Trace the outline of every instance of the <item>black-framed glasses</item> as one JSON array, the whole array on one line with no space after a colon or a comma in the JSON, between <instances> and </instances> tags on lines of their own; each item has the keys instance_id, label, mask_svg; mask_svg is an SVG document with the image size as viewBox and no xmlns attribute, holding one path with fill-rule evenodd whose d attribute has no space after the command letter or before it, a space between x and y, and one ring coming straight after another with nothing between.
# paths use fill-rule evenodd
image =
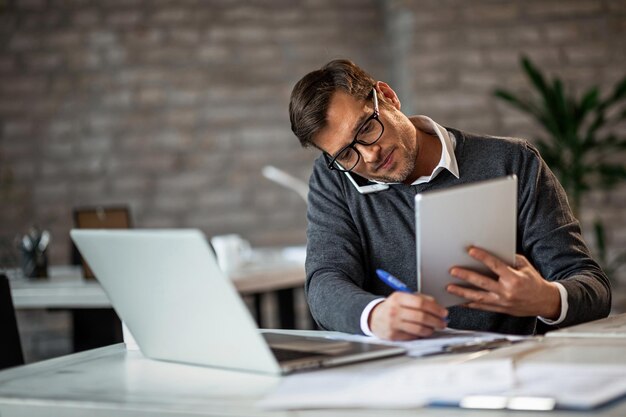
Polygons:
<instances>
[{"instance_id":1,"label":"black-framed glasses","mask_svg":"<svg viewBox=\"0 0 626 417\"><path fill-rule=\"evenodd\" d=\"M365 146L369 146L374 144L381 138L384 131L384 126L379 119L379 109L376 90L377 89L373 88L374 111L359 127L352 142L343 148L333 156L324 153L329 169L336 170L344 172L348 172L355 168L361 158L361 154L354 145L359 144Z\"/></svg>"}]
</instances>

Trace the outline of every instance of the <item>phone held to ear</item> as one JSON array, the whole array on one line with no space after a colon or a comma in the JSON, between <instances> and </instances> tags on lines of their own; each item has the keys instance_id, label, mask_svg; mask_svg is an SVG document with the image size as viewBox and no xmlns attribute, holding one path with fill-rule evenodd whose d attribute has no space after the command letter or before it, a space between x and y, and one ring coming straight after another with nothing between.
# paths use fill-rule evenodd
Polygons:
<instances>
[{"instance_id":1,"label":"phone held to ear","mask_svg":"<svg viewBox=\"0 0 626 417\"><path fill-rule=\"evenodd\" d=\"M379 192L388 189L389 185L376 183L371 182L365 178L358 175L352 172L344 172L344 173L360 194L365 194Z\"/></svg>"}]
</instances>

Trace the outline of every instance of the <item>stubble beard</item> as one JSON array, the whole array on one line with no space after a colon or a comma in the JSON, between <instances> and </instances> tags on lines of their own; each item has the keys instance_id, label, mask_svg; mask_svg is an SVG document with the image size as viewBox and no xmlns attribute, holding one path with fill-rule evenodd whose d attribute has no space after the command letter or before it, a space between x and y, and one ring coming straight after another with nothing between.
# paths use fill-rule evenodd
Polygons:
<instances>
[{"instance_id":1,"label":"stubble beard","mask_svg":"<svg viewBox=\"0 0 626 417\"><path fill-rule=\"evenodd\" d=\"M400 139L399 145L396 149L396 154L402 158L396 162L400 167L400 172L384 174L371 179L381 182L388 183L403 183L414 173L418 152L419 145L417 141L416 132L412 123L402 114L398 112L392 112L390 116L390 122L397 126L401 126L396 133Z\"/></svg>"},{"instance_id":2,"label":"stubble beard","mask_svg":"<svg viewBox=\"0 0 626 417\"><path fill-rule=\"evenodd\" d=\"M417 148L411 148L413 149L408 149L403 158L398 162L402 169L398 173L386 175L376 176L375 180L386 183L401 183L405 181L414 171L416 163Z\"/></svg>"}]
</instances>

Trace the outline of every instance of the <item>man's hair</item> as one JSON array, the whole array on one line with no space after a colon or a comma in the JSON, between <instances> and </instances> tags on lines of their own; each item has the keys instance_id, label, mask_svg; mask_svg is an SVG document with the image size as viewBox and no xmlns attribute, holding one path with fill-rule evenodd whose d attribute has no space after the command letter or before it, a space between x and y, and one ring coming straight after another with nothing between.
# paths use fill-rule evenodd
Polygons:
<instances>
[{"instance_id":1,"label":"man's hair","mask_svg":"<svg viewBox=\"0 0 626 417\"><path fill-rule=\"evenodd\" d=\"M359 100L366 100L375 84L375 80L366 72L349 60L338 59L331 61L318 70L310 72L297 82L292 91L290 100L289 109L291 128L303 147L316 146L313 140L314 135L327 125L326 117L330 99L335 92L339 90L344 92Z\"/></svg>"}]
</instances>

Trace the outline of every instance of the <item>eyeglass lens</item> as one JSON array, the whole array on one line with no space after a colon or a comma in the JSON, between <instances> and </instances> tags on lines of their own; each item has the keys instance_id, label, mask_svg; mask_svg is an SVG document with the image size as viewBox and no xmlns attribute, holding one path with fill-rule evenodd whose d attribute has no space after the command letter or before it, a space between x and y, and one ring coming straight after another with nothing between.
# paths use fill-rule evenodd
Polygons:
<instances>
[{"instance_id":1,"label":"eyeglass lens","mask_svg":"<svg viewBox=\"0 0 626 417\"><path fill-rule=\"evenodd\" d=\"M383 130L383 126L379 120L372 118L363 125L357 134L356 138L356 142L365 145L370 145L376 142L382 134ZM336 160L346 169L352 169L359 162L359 153L352 147L347 147L338 155Z\"/></svg>"}]
</instances>

